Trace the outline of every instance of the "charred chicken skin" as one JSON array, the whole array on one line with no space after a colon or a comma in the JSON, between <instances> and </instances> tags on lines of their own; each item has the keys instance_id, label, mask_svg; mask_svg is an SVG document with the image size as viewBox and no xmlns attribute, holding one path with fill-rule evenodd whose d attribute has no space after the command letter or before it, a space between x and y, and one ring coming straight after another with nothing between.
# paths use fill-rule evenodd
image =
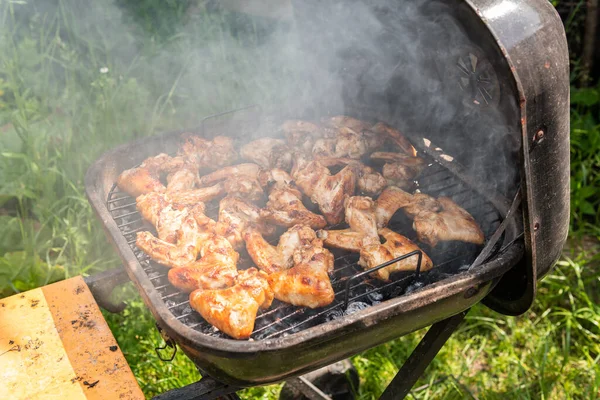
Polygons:
<instances>
[{"instance_id":1,"label":"charred chicken skin","mask_svg":"<svg viewBox=\"0 0 600 400\"><path fill-rule=\"evenodd\" d=\"M351 166L344 167L341 171L332 176L328 169L317 161L312 161L302 168L298 169L295 176L295 182L305 195L310 197L312 202L318 204L320 210L329 224L336 224L341 222L343 218L344 209L343 205L346 198L354 194L356 181L355 174Z\"/></svg>"},{"instance_id":2,"label":"charred chicken skin","mask_svg":"<svg viewBox=\"0 0 600 400\"><path fill-rule=\"evenodd\" d=\"M299 252L304 248L311 245L312 241L316 239L316 235L314 231L307 226L301 225L295 225L282 235L277 246L273 246L267 242L259 231L251 229L244 232L244 239L246 243L246 249L257 267L269 274L279 271L291 268L294 263L294 256Z\"/></svg>"},{"instance_id":3,"label":"charred chicken skin","mask_svg":"<svg viewBox=\"0 0 600 400\"><path fill-rule=\"evenodd\" d=\"M256 163L261 167L267 169L277 168L289 171L292 165L292 152L284 140L271 138L262 138L251 142L243 146L240 151L241 156L246 160Z\"/></svg>"},{"instance_id":4,"label":"charred chicken skin","mask_svg":"<svg viewBox=\"0 0 600 400\"><path fill-rule=\"evenodd\" d=\"M298 306L313 308L323 307L332 303L335 295L328 275L333 269L334 258L330 252L322 247L322 241L314 239L309 246L303 246L295 256L295 266L291 268L272 273L268 277L269 284L278 300Z\"/></svg>"},{"instance_id":5,"label":"charred chicken skin","mask_svg":"<svg viewBox=\"0 0 600 400\"><path fill-rule=\"evenodd\" d=\"M248 339L254 329L257 310L269 308L273 299L273 293L270 287L265 273L254 268L239 272L233 286L225 289L209 290L199 289L190 294L190 305L195 310L209 323L231 337L237 339Z\"/></svg>"},{"instance_id":6,"label":"charred chicken skin","mask_svg":"<svg viewBox=\"0 0 600 400\"><path fill-rule=\"evenodd\" d=\"M233 248L227 239L214 234L202 242L199 253L201 258L184 266L170 269L168 273L168 279L174 286L184 291L190 292L198 288L205 289L217 289L224 288L234 285L234 280L238 273L237 266L239 255Z\"/></svg>"},{"instance_id":7,"label":"charred chicken skin","mask_svg":"<svg viewBox=\"0 0 600 400\"><path fill-rule=\"evenodd\" d=\"M407 238L387 228L379 229L379 234L385 239L385 243L381 244L377 243L366 244L361 248L359 263L366 271L370 269L401 256L420 249L418 246ZM397 271L411 271L416 270L418 263L418 256L416 255L399 261L389 266L374 272L372 275L381 280L385 281L389 280L390 274ZM422 251L421 271L430 270L433 266L431 259Z\"/></svg>"}]
</instances>

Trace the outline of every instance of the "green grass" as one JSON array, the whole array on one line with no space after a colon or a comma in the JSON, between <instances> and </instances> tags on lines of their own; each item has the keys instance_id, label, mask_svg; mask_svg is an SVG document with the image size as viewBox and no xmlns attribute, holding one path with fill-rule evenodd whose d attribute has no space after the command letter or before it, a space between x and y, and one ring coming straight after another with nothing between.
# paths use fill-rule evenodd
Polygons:
<instances>
[{"instance_id":1,"label":"green grass","mask_svg":"<svg viewBox=\"0 0 600 400\"><path fill-rule=\"evenodd\" d=\"M252 103L277 104L290 97L301 98L308 93L273 90L273 83L299 72L280 63L288 50L273 54L264 44L261 21L235 21L245 25L247 34L240 36L229 29L233 14L203 10L202 2L142 1L134 8L129 1L80 3L74 0L51 0L36 2L0 0L0 297L71 276L94 273L119 264L86 199L82 181L87 167L103 152L121 143L153 133L197 125L204 115ZM461 398L586 399L600 397L600 335L598 229L600 221L600 140L598 88L572 91L572 209L571 244L556 269L541 282L534 308L519 318L503 317L481 306L476 306L418 383L415 399ZM171 364L159 361L153 349L163 343L154 326L153 319L132 287L126 287L120 294L130 305L122 315L104 314L144 392L149 396L196 381L199 375L190 361L180 353ZM360 399L376 398L425 332L420 331L355 356L352 361L361 375ZM279 385L245 390L244 399L276 398Z\"/></svg>"}]
</instances>

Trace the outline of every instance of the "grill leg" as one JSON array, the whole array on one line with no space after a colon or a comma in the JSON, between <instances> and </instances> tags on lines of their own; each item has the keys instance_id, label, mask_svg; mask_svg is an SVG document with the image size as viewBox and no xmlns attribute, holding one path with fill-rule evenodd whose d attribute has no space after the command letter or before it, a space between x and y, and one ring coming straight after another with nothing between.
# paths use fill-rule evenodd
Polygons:
<instances>
[{"instance_id":1,"label":"grill leg","mask_svg":"<svg viewBox=\"0 0 600 400\"><path fill-rule=\"evenodd\" d=\"M456 315L436 323L431 326L428 331L388 386L380 398L380 400L393 400L404 399L419 378L443 346L463 320L469 310L466 310Z\"/></svg>"},{"instance_id":2,"label":"grill leg","mask_svg":"<svg viewBox=\"0 0 600 400\"><path fill-rule=\"evenodd\" d=\"M199 381L181 388L171 390L152 398L152 400L213 400L218 398L230 400L239 400L239 397L234 393L240 389L240 388L223 384L207 376L200 379Z\"/></svg>"}]
</instances>

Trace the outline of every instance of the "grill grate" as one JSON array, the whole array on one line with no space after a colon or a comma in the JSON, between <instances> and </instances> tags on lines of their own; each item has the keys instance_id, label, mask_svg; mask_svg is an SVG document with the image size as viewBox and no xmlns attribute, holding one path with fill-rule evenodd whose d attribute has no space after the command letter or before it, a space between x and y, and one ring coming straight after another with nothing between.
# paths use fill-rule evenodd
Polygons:
<instances>
[{"instance_id":1,"label":"grill grate","mask_svg":"<svg viewBox=\"0 0 600 400\"><path fill-rule=\"evenodd\" d=\"M330 306L315 310L298 307L275 301L270 309L258 313L251 340L260 340L280 337L344 316L394 297L411 292L428 284L438 281L467 269L481 250L478 246L459 242L439 243L434 249L424 245L419 245L430 257L434 263L434 269L417 275L413 272L398 273L392 282L382 282L368 278L355 279L349 287L347 306L345 310L345 287L348 279L363 271L357 263L360 255L332 249L335 259L335 268L330 278L335 291L335 300ZM145 230L154 231L153 227L143 220L135 206L135 199L120 191L115 183L108 194L107 207L117 225L140 264L167 307L177 319L189 327L208 335L226 338L226 336L208 323L190 307L188 294L177 290L167 280L167 268L153 261L135 245L137 232ZM501 216L494 206L467 186L443 166L430 159L429 165L421 174L417 183L420 190L435 197L447 196L471 213L481 226L487 240L501 223ZM390 228L413 240L417 240L411 222L399 211L390 222ZM207 204L207 215L216 218L218 211L218 201ZM248 255L240 253L239 269L245 269L252 265Z\"/></svg>"}]
</instances>

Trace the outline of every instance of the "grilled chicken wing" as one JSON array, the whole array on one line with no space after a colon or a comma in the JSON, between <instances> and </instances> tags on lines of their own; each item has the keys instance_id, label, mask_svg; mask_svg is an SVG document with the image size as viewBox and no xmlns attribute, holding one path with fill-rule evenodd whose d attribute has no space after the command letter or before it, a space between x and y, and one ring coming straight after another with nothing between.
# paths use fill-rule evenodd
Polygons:
<instances>
[{"instance_id":1,"label":"grilled chicken wing","mask_svg":"<svg viewBox=\"0 0 600 400\"><path fill-rule=\"evenodd\" d=\"M370 197L354 196L347 199L345 203L345 218L350 227L349 229L339 230L322 230L318 232L318 237L324 240L325 245L350 251L359 252L364 245L371 243L380 244L377 228L375 209L375 203Z\"/></svg>"},{"instance_id":2,"label":"grilled chicken wing","mask_svg":"<svg viewBox=\"0 0 600 400\"><path fill-rule=\"evenodd\" d=\"M257 230L251 229L244 232L244 238L248 253L258 268L270 274L274 272L291 268L294 261L294 255L303 248L310 245L312 241L316 239L316 235L314 231L307 226L299 225L295 225L287 231L281 236L277 247L270 245Z\"/></svg>"},{"instance_id":3,"label":"grilled chicken wing","mask_svg":"<svg viewBox=\"0 0 600 400\"><path fill-rule=\"evenodd\" d=\"M219 216L216 228L216 233L228 239L234 248L238 249L243 246L243 232L249 228L254 227L262 233L268 236L274 234L274 227L265 223L260 214L259 208L239 198L231 196L227 196L220 201L219 208Z\"/></svg>"},{"instance_id":4,"label":"grilled chicken wing","mask_svg":"<svg viewBox=\"0 0 600 400\"><path fill-rule=\"evenodd\" d=\"M356 131L347 127L343 126L338 128L336 138L325 138L317 139L313 146L312 153L315 158L331 157L338 158L345 157L355 159L359 159L364 155L372 151L383 144L383 140L377 135L370 131Z\"/></svg>"},{"instance_id":5,"label":"grilled chicken wing","mask_svg":"<svg viewBox=\"0 0 600 400\"><path fill-rule=\"evenodd\" d=\"M252 163L245 163L226 167L225 167L203 176L199 178L198 183L200 187L214 184L217 182L226 180L235 177L243 177L255 179L257 178L261 169L259 165Z\"/></svg>"},{"instance_id":6,"label":"grilled chicken wing","mask_svg":"<svg viewBox=\"0 0 600 400\"><path fill-rule=\"evenodd\" d=\"M266 169L276 168L289 171L292 165L292 152L283 139L263 138L251 142L243 146L240 151L242 158L255 163Z\"/></svg>"},{"instance_id":7,"label":"grilled chicken wing","mask_svg":"<svg viewBox=\"0 0 600 400\"><path fill-rule=\"evenodd\" d=\"M171 172L167 177L167 186L166 191L169 193L184 191L194 189L196 178L197 180L197 169L193 168L192 169L189 165Z\"/></svg>"},{"instance_id":8,"label":"grilled chicken wing","mask_svg":"<svg viewBox=\"0 0 600 400\"><path fill-rule=\"evenodd\" d=\"M265 309L271 305L273 298L273 293L267 281L265 273L254 268L239 272L234 286L225 289L215 290L207 290L199 289L190 294L190 305L195 310L208 322L226 334L236 339L246 339L252 334L258 308Z\"/></svg>"},{"instance_id":9,"label":"grilled chicken wing","mask_svg":"<svg viewBox=\"0 0 600 400\"><path fill-rule=\"evenodd\" d=\"M214 230L214 221L207 218L204 214L204 205L195 207L188 211L186 210L187 215L183 218L181 226L177 233L176 243L170 243L155 237L151 233L146 231L138 232L137 236L136 245L157 262L168 267L181 267L195 261L200 250L201 245Z\"/></svg>"},{"instance_id":10,"label":"grilled chicken wing","mask_svg":"<svg viewBox=\"0 0 600 400\"><path fill-rule=\"evenodd\" d=\"M316 308L328 305L334 300L334 292L328 274L333 268L334 261L333 256L328 250L323 248L320 240L317 239L312 241L311 245L303 248L296 258L298 259L295 266L289 269L272 273L268 277L269 284L277 299L298 306L303 306L311 308Z\"/></svg>"},{"instance_id":11,"label":"grilled chicken wing","mask_svg":"<svg viewBox=\"0 0 600 400\"><path fill-rule=\"evenodd\" d=\"M271 192L265 209L261 210L261 216L267 221L285 227L290 227L298 224L307 225L314 229L324 228L327 224L325 218L308 210L302 202L302 195L299 190L290 186L280 188L274 188Z\"/></svg>"},{"instance_id":12,"label":"grilled chicken wing","mask_svg":"<svg viewBox=\"0 0 600 400\"><path fill-rule=\"evenodd\" d=\"M188 162L194 165L198 169L207 169L212 170L232 164L238 160L238 155L234 147L233 139L222 136L216 136L213 140L209 140L193 135L188 135L180 148L178 155L182 157Z\"/></svg>"},{"instance_id":13,"label":"grilled chicken wing","mask_svg":"<svg viewBox=\"0 0 600 400\"><path fill-rule=\"evenodd\" d=\"M155 192L151 192L146 194L141 195L136 198L136 207L144 219L151 223L153 226L157 227L160 215L162 210L172 205L172 201L163 193ZM159 234L159 238L166 241L166 239Z\"/></svg>"},{"instance_id":14,"label":"grilled chicken wing","mask_svg":"<svg viewBox=\"0 0 600 400\"><path fill-rule=\"evenodd\" d=\"M357 186L360 192L369 196L376 196L387 186L387 182L384 177L372 168L357 160L346 158L334 158L327 157L318 160L320 164L329 167L340 165L351 165L353 168L357 177Z\"/></svg>"},{"instance_id":15,"label":"grilled chicken wing","mask_svg":"<svg viewBox=\"0 0 600 400\"><path fill-rule=\"evenodd\" d=\"M207 239L203 241L200 247L200 259L181 267L170 269L168 273L168 279L174 286L184 291L190 292L196 289L220 289L234 285L234 280L238 273L237 266L239 255L233 248L227 239L221 237L213 234Z\"/></svg>"},{"instance_id":16,"label":"grilled chicken wing","mask_svg":"<svg viewBox=\"0 0 600 400\"><path fill-rule=\"evenodd\" d=\"M314 161L307 164L304 168L298 169L294 177L296 183L303 193L310 197L312 202L318 204L321 211L328 223L333 224L339 223L343 218L344 209L343 205L346 198L354 194L356 178L351 166L344 167L341 171L332 176L328 169L317 161Z\"/></svg>"},{"instance_id":17,"label":"grilled chicken wing","mask_svg":"<svg viewBox=\"0 0 600 400\"><path fill-rule=\"evenodd\" d=\"M376 243L367 244L361 248L359 264L366 270L368 270L398 257L420 249L419 247L407 238L387 228L379 229L379 235L383 236L386 241L382 244ZM389 280L389 276L392 272L401 271L410 271L415 270L418 264L418 256L414 255L374 272L372 275L381 280L385 281ZM431 259L422 251L421 271L430 270L433 266Z\"/></svg>"},{"instance_id":18,"label":"grilled chicken wing","mask_svg":"<svg viewBox=\"0 0 600 400\"><path fill-rule=\"evenodd\" d=\"M394 187L388 187L381 195L377 201L377 222L379 227L385 227L393 215L398 209L402 208L406 215L413 219L413 228L416 232L419 240L434 247L439 241L448 241L455 240L478 244L483 244L485 237L479 226L472 216L465 210L448 198L444 197L436 199L426 194L420 193L412 195Z\"/></svg>"},{"instance_id":19,"label":"grilled chicken wing","mask_svg":"<svg viewBox=\"0 0 600 400\"><path fill-rule=\"evenodd\" d=\"M402 209L411 218L425 210L433 212L438 212L441 208L439 202L432 197L423 193L419 193L412 195L397 187L391 186L383 191L377 200L376 210L377 220L377 225L381 228L387 225L397 210Z\"/></svg>"},{"instance_id":20,"label":"grilled chicken wing","mask_svg":"<svg viewBox=\"0 0 600 400\"><path fill-rule=\"evenodd\" d=\"M237 159L237 154L234 148L232 139L219 136L210 141L194 136L189 136L181 147L177 157L171 157L164 153L147 159L138 167L124 171L117 180L118 187L134 197L151 192L165 192L167 189L160 180L161 174L170 173L167 178L169 191L175 191L194 188L190 177L201 168L212 169L231 164Z\"/></svg>"},{"instance_id":21,"label":"grilled chicken wing","mask_svg":"<svg viewBox=\"0 0 600 400\"><path fill-rule=\"evenodd\" d=\"M460 241L477 244L484 244L485 237L479 226L472 216L465 210L459 206L450 199L445 197L437 198L437 200L443 209L439 212L434 212L427 210L418 214L414 218L413 227L417 233L419 240L432 246L436 246L439 241Z\"/></svg>"},{"instance_id":22,"label":"grilled chicken wing","mask_svg":"<svg viewBox=\"0 0 600 400\"><path fill-rule=\"evenodd\" d=\"M347 116L336 116L325 120L325 124L337 128L337 136L336 153L338 157L343 157L347 156L353 158L359 158L363 155L369 153L383 145L386 139L386 135L382 135L373 129L372 124Z\"/></svg>"},{"instance_id":23,"label":"grilled chicken wing","mask_svg":"<svg viewBox=\"0 0 600 400\"><path fill-rule=\"evenodd\" d=\"M152 192L138 196L136 200L136 206L144 218L157 228L157 231L159 239L172 243L176 243L177 232L181 225L183 220L187 215L187 211L193 207L198 206L204 211L204 203L225 194L225 189L222 183L210 187L170 193L164 193Z\"/></svg>"},{"instance_id":24,"label":"grilled chicken wing","mask_svg":"<svg viewBox=\"0 0 600 400\"><path fill-rule=\"evenodd\" d=\"M214 185L207 187L176 192L167 192L168 197L174 204L189 205L193 205L202 202L207 202L225 195L226 191L225 187L221 182Z\"/></svg>"},{"instance_id":25,"label":"grilled chicken wing","mask_svg":"<svg viewBox=\"0 0 600 400\"><path fill-rule=\"evenodd\" d=\"M160 175L177 167L183 165L183 160L173 158L163 153L153 157L148 158L138 167L126 170L121 173L117 179L117 183L119 188L134 197L147 193L154 192L165 192L166 188L160 180Z\"/></svg>"}]
</instances>

